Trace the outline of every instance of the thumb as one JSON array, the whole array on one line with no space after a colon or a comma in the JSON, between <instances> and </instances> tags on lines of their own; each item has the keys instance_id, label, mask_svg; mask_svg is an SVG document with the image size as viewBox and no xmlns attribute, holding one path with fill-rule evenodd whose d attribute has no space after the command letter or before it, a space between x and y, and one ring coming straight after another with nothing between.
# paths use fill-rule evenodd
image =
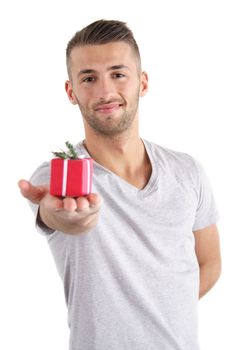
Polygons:
<instances>
[{"instance_id":1,"label":"thumb","mask_svg":"<svg viewBox=\"0 0 233 350\"><path fill-rule=\"evenodd\" d=\"M34 186L28 181L24 180L20 180L18 183L18 185L20 189L22 195L26 198L32 202L36 204L39 204L41 200L48 192L48 185Z\"/></svg>"}]
</instances>

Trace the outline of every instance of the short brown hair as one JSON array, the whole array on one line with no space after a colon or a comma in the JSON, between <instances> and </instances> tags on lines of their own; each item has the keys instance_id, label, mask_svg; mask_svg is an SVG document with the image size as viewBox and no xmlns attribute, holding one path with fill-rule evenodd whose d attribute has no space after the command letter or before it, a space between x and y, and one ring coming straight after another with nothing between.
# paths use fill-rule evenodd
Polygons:
<instances>
[{"instance_id":1,"label":"short brown hair","mask_svg":"<svg viewBox=\"0 0 233 350\"><path fill-rule=\"evenodd\" d=\"M99 20L90 24L79 31L74 35L68 43L66 50L66 59L68 74L70 75L69 61L72 50L76 47L90 45L106 44L112 42L117 42L122 41L130 45L130 46L134 51L139 62L139 67L141 66L141 62L139 49L132 32L127 26L126 23L120 21L114 20Z\"/></svg>"}]
</instances>

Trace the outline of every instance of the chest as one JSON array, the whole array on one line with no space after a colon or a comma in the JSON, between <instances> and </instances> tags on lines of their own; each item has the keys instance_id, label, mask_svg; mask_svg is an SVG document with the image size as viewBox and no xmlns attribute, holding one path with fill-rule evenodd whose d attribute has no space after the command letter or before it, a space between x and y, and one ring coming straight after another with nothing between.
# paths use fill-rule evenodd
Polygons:
<instances>
[{"instance_id":1,"label":"chest","mask_svg":"<svg viewBox=\"0 0 233 350\"><path fill-rule=\"evenodd\" d=\"M141 190L146 187L146 186L149 181L152 174L152 168L151 164L149 160L146 160L142 165L137 168L134 169L136 170L125 172L116 172L115 174L121 179L136 189Z\"/></svg>"}]
</instances>

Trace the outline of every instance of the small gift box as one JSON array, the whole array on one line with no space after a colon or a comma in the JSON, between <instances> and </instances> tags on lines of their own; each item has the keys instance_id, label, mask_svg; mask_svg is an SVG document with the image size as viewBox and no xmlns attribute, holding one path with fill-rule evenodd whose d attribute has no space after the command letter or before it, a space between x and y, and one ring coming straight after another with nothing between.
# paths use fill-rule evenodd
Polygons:
<instances>
[{"instance_id":1,"label":"small gift box","mask_svg":"<svg viewBox=\"0 0 233 350\"><path fill-rule=\"evenodd\" d=\"M88 195L92 189L92 183L93 161L91 158L86 158L82 155L78 156L73 147L69 142L65 142L69 150L68 152L54 152L52 153L58 157L51 160L50 181L50 194L55 196L70 197L75 197Z\"/></svg>"}]
</instances>

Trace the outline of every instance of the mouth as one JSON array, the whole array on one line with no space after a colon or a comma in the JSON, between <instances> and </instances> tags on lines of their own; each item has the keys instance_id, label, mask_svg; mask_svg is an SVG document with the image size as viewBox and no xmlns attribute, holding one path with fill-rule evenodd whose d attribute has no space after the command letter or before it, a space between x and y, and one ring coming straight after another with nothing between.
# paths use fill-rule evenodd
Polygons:
<instances>
[{"instance_id":1,"label":"mouth","mask_svg":"<svg viewBox=\"0 0 233 350\"><path fill-rule=\"evenodd\" d=\"M106 104L100 105L94 110L104 114L110 114L118 110L122 107L123 104L119 103L110 103Z\"/></svg>"}]
</instances>

